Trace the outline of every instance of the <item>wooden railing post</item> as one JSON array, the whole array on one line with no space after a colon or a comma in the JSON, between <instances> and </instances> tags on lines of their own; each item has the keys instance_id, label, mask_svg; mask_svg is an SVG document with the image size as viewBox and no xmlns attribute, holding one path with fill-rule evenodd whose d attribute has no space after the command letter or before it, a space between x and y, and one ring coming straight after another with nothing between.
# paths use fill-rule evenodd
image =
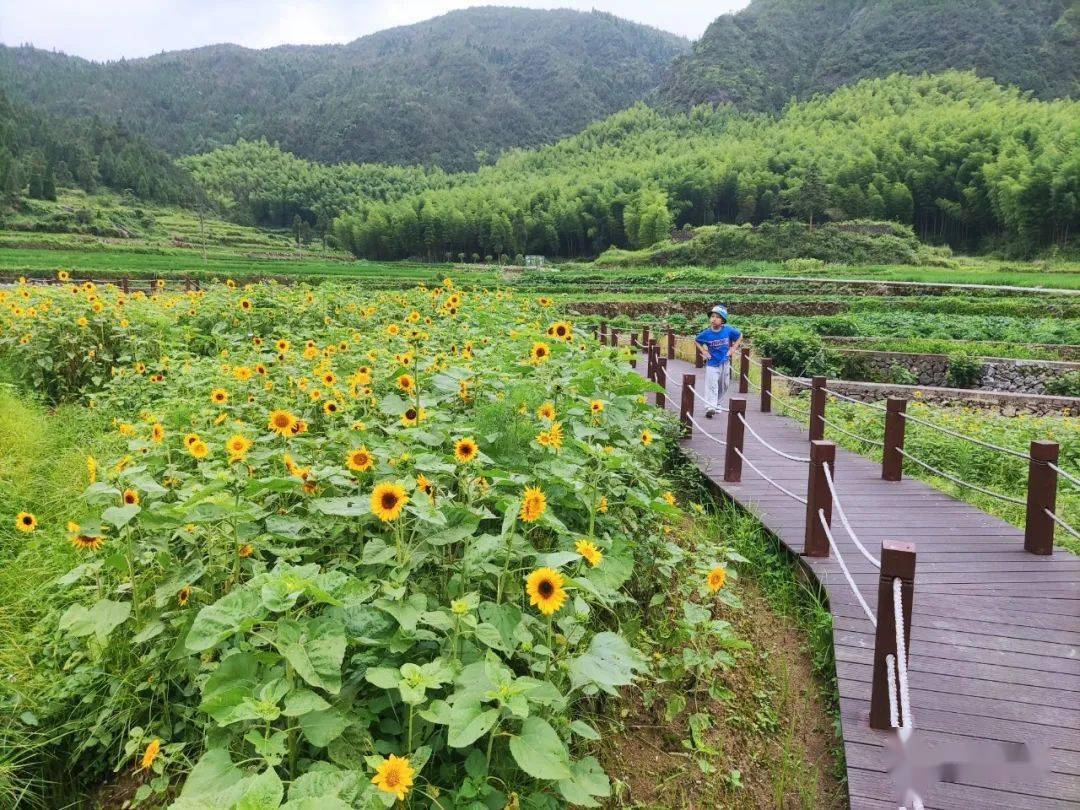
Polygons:
<instances>
[{"instance_id":1,"label":"wooden railing post","mask_svg":"<svg viewBox=\"0 0 1080 810\"><path fill-rule=\"evenodd\" d=\"M742 459L739 454L743 451L744 441L744 426L740 417L745 417L746 407L746 398L729 398L729 407L726 438L726 446L724 472L724 481L736 483L741 482L742 464Z\"/></svg>"},{"instance_id":2,"label":"wooden railing post","mask_svg":"<svg viewBox=\"0 0 1080 810\"><path fill-rule=\"evenodd\" d=\"M916 559L916 548L912 543L893 541L883 541L881 545L880 570L877 605L877 621L874 650L871 701L869 716L870 727L876 729L888 729L892 727L890 709L889 682L887 656L897 656L893 584L893 579L900 578L906 657L904 664L909 660L911 627ZM903 725L904 719L898 695L896 699L898 722Z\"/></svg>"},{"instance_id":3,"label":"wooden railing post","mask_svg":"<svg viewBox=\"0 0 1080 810\"><path fill-rule=\"evenodd\" d=\"M835 444L829 441L815 440L810 442L810 458L807 493L806 518L803 556L814 557L829 557L830 549L827 536L818 516L819 510L824 510L825 521L831 528L832 506L832 498L825 475L825 468L827 464L831 474L835 471Z\"/></svg>"},{"instance_id":4,"label":"wooden railing post","mask_svg":"<svg viewBox=\"0 0 1080 810\"><path fill-rule=\"evenodd\" d=\"M705 368L705 359L701 352L700 347L697 342L696 336L692 336L695 368Z\"/></svg>"},{"instance_id":5,"label":"wooden railing post","mask_svg":"<svg viewBox=\"0 0 1080 810\"><path fill-rule=\"evenodd\" d=\"M619 345L619 334L616 328L612 327L610 331L610 340L612 346L617 348Z\"/></svg>"},{"instance_id":6,"label":"wooden railing post","mask_svg":"<svg viewBox=\"0 0 1080 810\"><path fill-rule=\"evenodd\" d=\"M903 473L903 456L901 452L904 448L906 420L904 416L906 411L907 399L895 397L888 397L886 404L886 412L884 429L882 469L882 479L888 481L901 481Z\"/></svg>"},{"instance_id":7,"label":"wooden railing post","mask_svg":"<svg viewBox=\"0 0 1080 810\"><path fill-rule=\"evenodd\" d=\"M1059 455L1059 445L1055 441L1037 440L1030 443L1030 454L1025 531L1025 551L1035 554L1052 555L1055 526L1054 522L1046 512L1056 512L1057 472L1048 465L1058 463Z\"/></svg>"},{"instance_id":8,"label":"wooden railing post","mask_svg":"<svg viewBox=\"0 0 1080 810\"><path fill-rule=\"evenodd\" d=\"M647 346L651 344L650 330L648 326L642 326L641 337L642 344Z\"/></svg>"},{"instance_id":9,"label":"wooden railing post","mask_svg":"<svg viewBox=\"0 0 1080 810\"><path fill-rule=\"evenodd\" d=\"M663 409L666 408L665 395L666 391L667 377L666 371L667 363L667 359L663 357L657 357L655 364L656 377L655 382L664 390L656 392L655 401L656 406Z\"/></svg>"},{"instance_id":10,"label":"wooden railing post","mask_svg":"<svg viewBox=\"0 0 1080 810\"><path fill-rule=\"evenodd\" d=\"M671 328L667 328L667 359L675 359L675 352L676 338L674 330Z\"/></svg>"},{"instance_id":11,"label":"wooden railing post","mask_svg":"<svg viewBox=\"0 0 1080 810\"><path fill-rule=\"evenodd\" d=\"M761 404L760 408L761 412L766 413L771 412L772 400L772 368L773 362L772 358L762 358L761 363Z\"/></svg>"},{"instance_id":12,"label":"wooden railing post","mask_svg":"<svg viewBox=\"0 0 1080 810\"><path fill-rule=\"evenodd\" d=\"M602 345L607 345L608 341L608 326L606 321L602 321L600 325L599 332L599 339Z\"/></svg>"},{"instance_id":13,"label":"wooden railing post","mask_svg":"<svg viewBox=\"0 0 1080 810\"><path fill-rule=\"evenodd\" d=\"M129 289L129 280L126 276L121 278L121 288L124 293L128 295Z\"/></svg>"},{"instance_id":14,"label":"wooden railing post","mask_svg":"<svg viewBox=\"0 0 1080 810\"><path fill-rule=\"evenodd\" d=\"M809 418L809 437L811 441L824 439L825 429L826 389L826 376L813 376L812 381Z\"/></svg>"},{"instance_id":15,"label":"wooden railing post","mask_svg":"<svg viewBox=\"0 0 1080 810\"><path fill-rule=\"evenodd\" d=\"M649 343L647 346L647 376L649 380L655 382L656 378L657 352L655 344Z\"/></svg>"},{"instance_id":16,"label":"wooden railing post","mask_svg":"<svg viewBox=\"0 0 1080 810\"><path fill-rule=\"evenodd\" d=\"M739 378L738 393L743 394L748 393L749 389L750 355L750 347L742 347L740 350L740 359Z\"/></svg>"},{"instance_id":17,"label":"wooden railing post","mask_svg":"<svg viewBox=\"0 0 1080 810\"><path fill-rule=\"evenodd\" d=\"M690 418L694 412L694 400L693 387L695 384L696 378L694 374L684 373L682 377L682 384L680 406L680 420L683 426L683 436L689 436L692 432L692 424Z\"/></svg>"},{"instance_id":18,"label":"wooden railing post","mask_svg":"<svg viewBox=\"0 0 1080 810\"><path fill-rule=\"evenodd\" d=\"M630 364L632 368L637 368L637 357L639 346L636 332L630 332L630 345L631 349Z\"/></svg>"}]
</instances>

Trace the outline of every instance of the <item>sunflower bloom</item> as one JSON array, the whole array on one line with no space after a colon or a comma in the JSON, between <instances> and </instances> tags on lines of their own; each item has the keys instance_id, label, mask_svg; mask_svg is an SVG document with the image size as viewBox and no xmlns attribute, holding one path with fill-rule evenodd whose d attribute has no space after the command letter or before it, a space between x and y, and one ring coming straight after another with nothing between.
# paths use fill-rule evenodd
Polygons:
<instances>
[{"instance_id":1,"label":"sunflower bloom","mask_svg":"<svg viewBox=\"0 0 1080 810\"><path fill-rule=\"evenodd\" d=\"M603 412L605 405L601 400L593 400L590 404L590 412L595 416L597 416Z\"/></svg>"},{"instance_id":2,"label":"sunflower bloom","mask_svg":"<svg viewBox=\"0 0 1080 810\"><path fill-rule=\"evenodd\" d=\"M159 739L153 739L147 747L141 759L140 770L146 770L150 768L160 752L161 742Z\"/></svg>"},{"instance_id":3,"label":"sunflower bloom","mask_svg":"<svg viewBox=\"0 0 1080 810\"><path fill-rule=\"evenodd\" d=\"M97 478L98 465L93 456L87 456L86 461L86 466L88 478L90 483L95 483Z\"/></svg>"},{"instance_id":4,"label":"sunflower bloom","mask_svg":"<svg viewBox=\"0 0 1080 810\"><path fill-rule=\"evenodd\" d=\"M122 499L125 505L137 505L140 501L140 497L138 493L135 489L125 489L122 494Z\"/></svg>"},{"instance_id":5,"label":"sunflower bloom","mask_svg":"<svg viewBox=\"0 0 1080 810\"><path fill-rule=\"evenodd\" d=\"M546 361L550 356L550 347L546 344L542 342L535 342L532 347L530 353L531 361L535 364L540 364Z\"/></svg>"},{"instance_id":6,"label":"sunflower bloom","mask_svg":"<svg viewBox=\"0 0 1080 810\"><path fill-rule=\"evenodd\" d=\"M401 757L391 754L389 758L385 760L377 767L375 775L370 781L380 790L392 794L400 801L404 800L412 785L415 772L410 763L408 757Z\"/></svg>"},{"instance_id":7,"label":"sunflower bloom","mask_svg":"<svg viewBox=\"0 0 1080 810\"><path fill-rule=\"evenodd\" d=\"M346 463L349 469L356 472L365 472L373 467L374 460L372 455L364 445L359 448L351 451L347 454Z\"/></svg>"},{"instance_id":8,"label":"sunflower bloom","mask_svg":"<svg viewBox=\"0 0 1080 810\"><path fill-rule=\"evenodd\" d=\"M540 518L546 509L546 496L540 488L536 487L528 487L525 491L522 502L520 513L521 519L526 522L534 522Z\"/></svg>"},{"instance_id":9,"label":"sunflower bloom","mask_svg":"<svg viewBox=\"0 0 1080 810\"><path fill-rule=\"evenodd\" d=\"M544 402L537 410L537 417L542 420L550 422L554 420L556 415L554 404L550 402Z\"/></svg>"},{"instance_id":10,"label":"sunflower bloom","mask_svg":"<svg viewBox=\"0 0 1080 810\"><path fill-rule=\"evenodd\" d=\"M15 525L17 530L24 533L32 533L37 527L37 520L35 516L28 512L21 512L16 516Z\"/></svg>"},{"instance_id":11,"label":"sunflower bloom","mask_svg":"<svg viewBox=\"0 0 1080 810\"><path fill-rule=\"evenodd\" d=\"M595 544L588 540L583 539L577 541L575 545L575 549L579 555L588 562L591 567L596 567L603 561L603 554Z\"/></svg>"},{"instance_id":12,"label":"sunflower bloom","mask_svg":"<svg viewBox=\"0 0 1080 810\"><path fill-rule=\"evenodd\" d=\"M717 592L724 586L726 579L726 572L723 567L717 566L710 571L707 576L707 582L709 589L713 594Z\"/></svg>"},{"instance_id":13,"label":"sunflower bloom","mask_svg":"<svg viewBox=\"0 0 1080 810\"><path fill-rule=\"evenodd\" d=\"M675 495L671 491L667 491L662 494L662 498L668 505L673 507L677 505L677 500Z\"/></svg>"},{"instance_id":14,"label":"sunflower bloom","mask_svg":"<svg viewBox=\"0 0 1080 810\"><path fill-rule=\"evenodd\" d=\"M211 393L211 401L216 404L225 404L228 400L228 392L223 389L218 388L213 390Z\"/></svg>"},{"instance_id":15,"label":"sunflower bloom","mask_svg":"<svg viewBox=\"0 0 1080 810\"><path fill-rule=\"evenodd\" d=\"M235 434L227 440L226 445L228 451L230 455L230 461L240 461L244 460L253 443L250 439L241 434Z\"/></svg>"},{"instance_id":16,"label":"sunflower bloom","mask_svg":"<svg viewBox=\"0 0 1080 810\"><path fill-rule=\"evenodd\" d=\"M94 535L83 532L79 524L70 521L67 526L69 534L69 541L77 550L97 552L104 543L105 538L100 535Z\"/></svg>"},{"instance_id":17,"label":"sunflower bloom","mask_svg":"<svg viewBox=\"0 0 1080 810\"><path fill-rule=\"evenodd\" d=\"M551 616L561 608L567 598L567 594L563 586L565 579L562 574L555 570L547 567L542 567L532 572L528 577L526 583L526 591L530 598L530 604L536 606L543 615Z\"/></svg>"},{"instance_id":18,"label":"sunflower bloom","mask_svg":"<svg viewBox=\"0 0 1080 810\"><path fill-rule=\"evenodd\" d=\"M458 462L464 464L475 460L478 454L478 445L474 439L466 437L458 440L455 444L455 457Z\"/></svg>"},{"instance_id":19,"label":"sunflower bloom","mask_svg":"<svg viewBox=\"0 0 1080 810\"><path fill-rule=\"evenodd\" d=\"M373 490L370 501L372 512L385 522L392 522L400 516L408 500L407 494L402 486L394 482L380 482Z\"/></svg>"},{"instance_id":20,"label":"sunflower bloom","mask_svg":"<svg viewBox=\"0 0 1080 810\"><path fill-rule=\"evenodd\" d=\"M270 430L277 433L282 436L289 436L293 434L297 425L297 419L291 412L284 410L274 410L269 414L268 421L268 426Z\"/></svg>"},{"instance_id":21,"label":"sunflower bloom","mask_svg":"<svg viewBox=\"0 0 1080 810\"><path fill-rule=\"evenodd\" d=\"M643 429L640 435L640 438L642 445L647 446L651 444L653 440L653 436L648 429Z\"/></svg>"},{"instance_id":22,"label":"sunflower bloom","mask_svg":"<svg viewBox=\"0 0 1080 810\"><path fill-rule=\"evenodd\" d=\"M206 443L200 439L196 438L192 443L188 445L188 451L195 459L204 459L209 453L209 449Z\"/></svg>"}]
</instances>

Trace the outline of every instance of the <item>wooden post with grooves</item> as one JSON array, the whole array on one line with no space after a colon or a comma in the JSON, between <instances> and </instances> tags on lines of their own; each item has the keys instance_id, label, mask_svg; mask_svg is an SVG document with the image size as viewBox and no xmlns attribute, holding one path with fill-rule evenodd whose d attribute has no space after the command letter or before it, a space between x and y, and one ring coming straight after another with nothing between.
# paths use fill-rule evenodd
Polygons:
<instances>
[{"instance_id":1,"label":"wooden post with grooves","mask_svg":"<svg viewBox=\"0 0 1080 810\"><path fill-rule=\"evenodd\" d=\"M671 328L667 328L667 357L669 360L675 358L675 352L676 338L674 330Z\"/></svg>"},{"instance_id":2,"label":"wooden post with grooves","mask_svg":"<svg viewBox=\"0 0 1080 810\"><path fill-rule=\"evenodd\" d=\"M878 591L871 699L869 718L870 727L876 729L888 729L892 727L891 720L887 656L897 657L893 585L893 580L900 577L906 659L905 666L910 658L910 642L916 558L916 548L912 543L893 541L883 541L881 545L879 586ZM898 694L896 698L898 721L901 725L905 722Z\"/></svg>"},{"instance_id":3,"label":"wooden post with grooves","mask_svg":"<svg viewBox=\"0 0 1080 810\"><path fill-rule=\"evenodd\" d=\"M813 376L812 383L810 405L810 412L809 437L811 441L824 439L825 429L826 385L826 376Z\"/></svg>"},{"instance_id":4,"label":"wooden post with grooves","mask_svg":"<svg viewBox=\"0 0 1080 810\"><path fill-rule=\"evenodd\" d=\"M599 332L599 340L602 345L607 345L608 341L608 326L606 321L602 321L600 325Z\"/></svg>"},{"instance_id":5,"label":"wooden post with grooves","mask_svg":"<svg viewBox=\"0 0 1080 810\"><path fill-rule=\"evenodd\" d=\"M697 342L696 336L692 337L693 343L693 349L695 364L695 368L705 368L705 359L701 352L701 347Z\"/></svg>"},{"instance_id":6,"label":"wooden post with grooves","mask_svg":"<svg viewBox=\"0 0 1080 810\"><path fill-rule=\"evenodd\" d=\"M125 276L121 278L121 288L126 295L129 291L129 279Z\"/></svg>"},{"instance_id":7,"label":"wooden post with grooves","mask_svg":"<svg viewBox=\"0 0 1080 810\"><path fill-rule=\"evenodd\" d=\"M648 343L650 344L646 344L647 352L647 378L651 381L655 382L656 378L656 349L655 344Z\"/></svg>"},{"instance_id":8,"label":"wooden post with grooves","mask_svg":"<svg viewBox=\"0 0 1080 810\"><path fill-rule=\"evenodd\" d=\"M682 384L680 406L680 420L683 426L683 435L688 436L692 434L692 423L690 417L694 411L694 400L693 387L695 384L696 378L694 374L684 373L682 377Z\"/></svg>"},{"instance_id":9,"label":"wooden post with grooves","mask_svg":"<svg viewBox=\"0 0 1080 810\"><path fill-rule=\"evenodd\" d=\"M906 422L904 415L906 411L907 400L899 397L887 397L884 431L882 469L882 479L888 481L901 481L903 474L903 456L901 452L904 446Z\"/></svg>"},{"instance_id":10,"label":"wooden post with grooves","mask_svg":"<svg viewBox=\"0 0 1080 810\"><path fill-rule=\"evenodd\" d=\"M636 332L630 332L630 345L631 349L630 364L632 368L637 368L637 357L639 346Z\"/></svg>"},{"instance_id":11,"label":"wooden post with grooves","mask_svg":"<svg viewBox=\"0 0 1080 810\"><path fill-rule=\"evenodd\" d=\"M832 498L825 475L826 464L835 482L835 444L829 441L815 440L810 442L810 459L808 481L803 557L828 557L830 553L828 539L819 518L819 510L823 510L826 522L831 528L832 506Z\"/></svg>"},{"instance_id":12,"label":"wooden post with grooves","mask_svg":"<svg viewBox=\"0 0 1080 810\"><path fill-rule=\"evenodd\" d=\"M739 453L743 452L744 440L744 425L739 417L745 417L746 407L746 399L741 397L733 397L729 399L724 472L724 482L741 483L742 459Z\"/></svg>"},{"instance_id":13,"label":"wooden post with grooves","mask_svg":"<svg viewBox=\"0 0 1080 810\"><path fill-rule=\"evenodd\" d=\"M750 347L741 347L740 352L740 363L738 393L743 394L748 393L749 387L750 355Z\"/></svg>"},{"instance_id":14,"label":"wooden post with grooves","mask_svg":"<svg viewBox=\"0 0 1080 810\"><path fill-rule=\"evenodd\" d=\"M666 371L667 363L667 359L662 357L657 357L655 364L656 374L656 378L655 382L664 390L656 392L655 401L656 406L666 410L666 404L665 400L667 377Z\"/></svg>"},{"instance_id":15,"label":"wooden post with grooves","mask_svg":"<svg viewBox=\"0 0 1080 810\"><path fill-rule=\"evenodd\" d=\"M770 413L772 404L772 368L773 362L772 358L762 358L761 363L761 404L760 409L762 413Z\"/></svg>"},{"instance_id":16,"label":"wooden post with grooves","mask_svg":"<svg viewBox=\"0 0 1080 810\"><path fill-rule=\"evenodd\" d=\"M651 343L650 330L648 326L642 326L641 337L642 344L647 346Z\"/></svg>"},{"instance_id":17,"label":"wooden post with grooves","mask_svg":"<svg viewBox=\"0 0 1080 810\"><path fill-rule=\"evenodd\" d=\"M1056 508L1057 472L1048 465L1058 463L1059 455L1059 445L1055 442L1044 440L1031 441L1027 497L1024 547L1027 552L1040 555L1050 555L1053 551L1055 524L1047 512L1054 513Z\"/></svg>"}]
</instances>

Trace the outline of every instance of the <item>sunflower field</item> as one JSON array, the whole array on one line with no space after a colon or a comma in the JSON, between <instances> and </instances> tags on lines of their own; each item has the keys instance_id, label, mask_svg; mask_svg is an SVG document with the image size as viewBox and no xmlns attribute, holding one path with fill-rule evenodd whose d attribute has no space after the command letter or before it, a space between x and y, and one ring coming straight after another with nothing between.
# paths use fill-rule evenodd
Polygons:
<instances>
[{"instance_id":1,"label":"sunflower field","mask_svg":"<svg viewBox=\"0 0 1080 810\"><path fill-rule=\"evenodd\" d=\"M659 677L650 639L690 623L737 646L720 614L735 598L724 586L733 554L688 558L670 538L683 510L663 471L675 424L645 401L652 386L629 368L626 357L573 329L546 300L493 290L458 290L449 279L436 288L369 294L353 285L298 286L217 284L196 293L130 294L89 283L0 289L0 358L46 401L78 401L109 419L124 450L114 457L86 458L85 491L60 528L15 504L4 504L12 538L50 530L73 546L78 562L59 574L47 610L33 632L41 642L32 667L41 688L32 695L15 678L0 687L0 720L24 727L44 756L99 783L125 775L138 781L133 804L189 810L200 808L545 808L600 805L613 789L596 756L597 723L624 686ZM695 583L674 620L667 589L676 565ZM735 661L723 651L665 676L675 680Z\"/></svg>"}]
</instances>

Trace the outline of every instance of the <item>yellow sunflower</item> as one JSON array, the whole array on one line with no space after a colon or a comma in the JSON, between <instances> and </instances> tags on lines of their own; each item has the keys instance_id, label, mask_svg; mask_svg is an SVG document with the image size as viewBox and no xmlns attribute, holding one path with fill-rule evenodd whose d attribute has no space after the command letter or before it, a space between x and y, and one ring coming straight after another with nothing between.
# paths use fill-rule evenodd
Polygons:
<instances>
[{"instance_id":1,"label":"yellow sunflower","mask_svg":"<svg viewBox=\"0 0 1080 810\"><path fill-rule=\"evenodd\" d=\"M161 743L159 739L154 739L147 747L142 757L139 770L148 770L160 753Z\"/></svg>"},{"instance_id":2,"label":"yellow sunflower","mask_svg":"<svg viewBox=\"0 0 1080 810\"><path fill-rule=\"evenodd\" d=\"M605 405L603 401L597 400L593 400L590 404L590 410L593 415L598 415L604 411Z\"/></svg>"},{"instance_id":3,"label":"yellow sunflower","mask_svg":"<svg viewBox=\"0 0 1080 810\"><path fill-rule=\"evenodd\" d=\"M69 541L76 549L95 552L99 550L104 543L105 538L100 535L95 535L83 532L77 523L68 523L69 537Z\"/></svg>"},{"instance_id":4,"label":"yellow sunflower","mask_svg":"<svg viewBox=\"0 0 1080 810\"><path fill-rule=\"evenodd\" d=\"M530 604L536 606L542 614L549 616L558 611L564 603L567 597L566 591L563 587L565 580L562 574L555 570L547 567L542 567L532 572L528 577L526 583L526 591L530 599Z\"/></svg>"},{"instance_id":5,"label":"yellow sunflower","mask_svg":"<svg viewBox=\"0 0 1080 810\"><path fill-rule=\"evenodd\" d=\"M211 393L211 401L216 404L225 404L228 400L228 393L223 389L218 388L213 390Z\"/></svg>"},{"instance_id":6,"label":"yellow sunflower","mask_svg":"<svg viewBox=\"0 0 1080 810\"><path fill-rule=\"evenodd\" d=\"M364 445L359 448L351 451L347 454L346 462L349 469L358 472L364 472L371 469L374 464L374 459L372 455Z\"/></svg>"},{"instance_id":7,"label":"yellow sunflower","mask_svg":"<svg viewBox=\"0 0 1080 810\"><path fill-rule=\"evenodd\" d=\"M241 434L235 434L230 437L226 443L226 447L230 455L230 460L235 461L240 461L244 459L247 453L253 444L251 440Z\"/></svg>"},{"instance_id":8,"label":"yellow sunflower","mask_svg":"<svg viewBox=\"0 0 1080 810\"><path fill-rule=\"evenodd\" d=\"M396 380L396 386L404 392L411 392L415 386L414 378L408 374L401 374Z\"/></svg>"},{"instance_id":9,"label":"yellow sunflower","mask_svg":"<svg viewBox=\"0 0 1080 810\"><path fill-rule=\"evenodd\" d=\"M372 493L370 501L372 512L385 522L392 522L400 516L408 500L407 494L402 486L394 482L387 481L377 484Z\"/></svg>"},{"instance_id":10,"label":"yellow sunflower","mask_svg":"<svg viewBox=\"0 0 1080 810\"><path fill-rule=\"evenodd\" d=\"M645 447L651 444L653 440L653 436L648 429L643 429L640 435L641 442Z\"/></svg>"},{"instance_id":11,"label":"yellow sunflower","mask_svg":"<svg viewBox=\"0 0 1080 810\"><path fill-rule=\"evenodd\" d=\"M537 417L542 420L550 422L555 419L556 413L554 404L550 402L544 402L537 410Z\"/></svg>"},{"instance_id":12,"label":"yellow sunflower","mask_svg":"<svg viewBox=\"0 0 1080 810\"><path fill-rule=\"evenodd\" d=\"M205 442L198 438L188 446L188 451L195 459L204 459L209 453L209 449Z\"/></svg>"},{"instance_id":13,"label":"yellow sunflower","mask_svg":"<svg viewBox=\"0 0 1080 810\"><path fill-rule=\"evenodd\" d=\"M284 410L274 410L269 414L268 421L268 425L269 429L283 436L287 436L292 435L295 430L297 423L297 419L291 412Z\"/></svg>"},{"instance_id":14,"label":"yellow sunflower","mask_svg":"<svg viewBox=\"0 0 1080 810\"><path fill-rule=\"evenodd\" d=\"M478 446L474 439L466 437L458 440L455 445L455 458L460 463L468 463L474 460L478 454Z\"/></svg>"},{"instance_id":15,"label":"yellow sunflower","mask_svg":"<svg viewBox=\"0 0 1080 810\"><path fill-rule=\"evenodd\" d=\"M595 544L589 540L581 539L576 542L575 547L576 551L588 562L591 567L596 567L603 561L603 554Z\"/></svg>"},{"instance_id":16,"label":"yellow sunflower","mask_svg":"<svg viewBox=\"0 0 1080 810\"><path fill-rule=\"evenodd\" d=\"M528 522L534 522L540 518L546 509L546 496L540 488L536 487L527 487L524 494L520 511L520 516L523 521Z\"/></svg>"},{"instance_id":17,"label":"yellow sunflower","mask_svg":"<svg viewBox=\"0 0 1080 810\"><path fill-rule=\"evenodd\" d=\"M723 567L717 566L710 571L707 576L707 583L711 592L715 593L722 588L726 580L726 572Z\"/></svg>"},{"instance_id":18,"label":"yellow sunflower","mask_svg":"<svg viewBox=\"0 0 1080 810\"><path fill-rule=\"evenodd\" d=\"M530 353L530 357L533 363L538 364L545 362L550 356L550 348L547 344L538 341L533 344Z\"/></svg>"},{"instance_id":19,"label":"yellow sunflower","mask_svg":"<svg viewBox=\"0 0 1080 810\"><path fill-rule=\"evenodd\" d=\"M392 794L400 801L404 800L412 785L415 772L408 758L392 755L377 766L375 775L371 781L379 790Z\"/></svg>"},{"instance_id":20,"label":"yellow sunflower","mask_svg":"<svg viewBox=\"0 0 1080 810\"><path fill-rule=\"evenodd\" d=\"M37 520L35 516L28 512L21 512L16 516L15 525L17 530L24 533L32 533L37 527Z\"/></svg>"},{"instance_id":21,"label":"yellow sunflower","mask_svg":"<svg viewBox=\"0 0 1080 810\"><path fill-rule=\"evenodd\" d=\"M127 505L139 505L140 499L138 492L133 489L125 489L122 494L123 502Z\"/></svg>"}]
</instances>

